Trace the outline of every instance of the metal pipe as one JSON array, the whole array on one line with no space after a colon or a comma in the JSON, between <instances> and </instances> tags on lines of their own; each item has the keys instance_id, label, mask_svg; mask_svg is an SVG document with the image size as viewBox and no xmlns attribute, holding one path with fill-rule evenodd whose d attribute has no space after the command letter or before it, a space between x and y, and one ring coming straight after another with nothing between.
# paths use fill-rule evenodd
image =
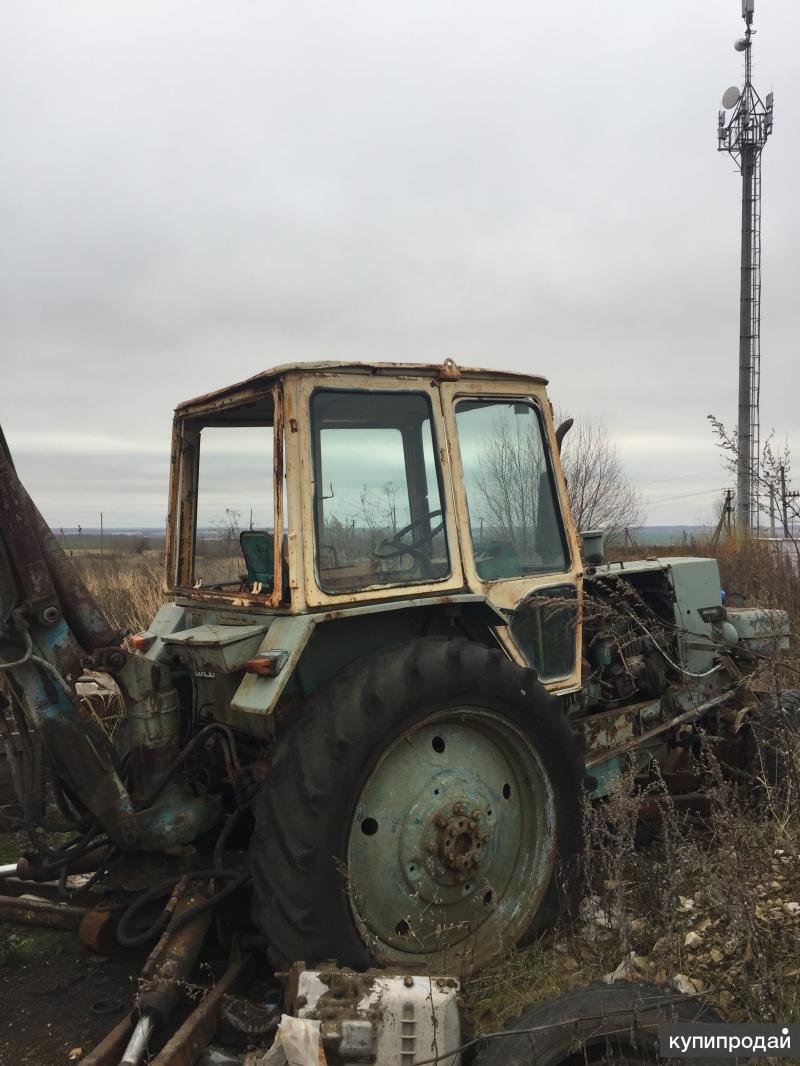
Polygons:
<instances>
[{"instance_id":1,"label":"metal pipe","mask_svg":"<svg viewBox=\"0 0 800 1066\"><path fill-rule=\"evenodd\" d=\"M154 1014L150 1012L143 1012L136 1023L120 1062L120 1066L140 1066L147 1052L150 1038L155 1028L156 1022Z\"/></svg>"},{"instance_id":2,"label":"metal pipe","mask_svg":"<svg viewBox=\"0 0 800 1066\"><path fill-rule=\"evenodd\" d=\"M203 943L212 918L212 907L199 913L175 933L165 931L157 948L158 953L154 963L152 952L145 969L151 975L150 988L137 997L137 1009L139 1016L119 1066L139 1066L147 1051L150 1038L156 1027L165 1025L183 995L182 985L189 977ZM207 897L194 889L182 892L179 897L177 888L174 912L177 918L205 902Z\"/></svg>"},{"instance_id":3,"label":"metal pipe","mask_svg":"<svg viewBox=\"0 0 800 1066\"><path fill-rule=\"evenodd\" d=\"M30 896L47 901L64 904L65 899L59 892L58 884L53 882L29 881L11 877L7 877L0 881L0 897L13 897ZM103 897L97 893L90 890L81 894L81 906L93 906L101 902Z\"/></svg>"},{"instance_id":4,"label":"metal pipe","mask_svg":"<svg viewBox=\"0 0 800 1066\"><path fill-rule=\"evenodd\" d=\"M10 864L6 864L0 865L0 878L17 877L17 863L12 863Z\"/></svg>"},{"instance_id":5,"label":"metal pipe","mask_svg":"<svg viewBox=\"0 0 800 1066\"><path fill-rule=\"evenodd\" d=\"M34 900L29 900L0 895L0 917L23 924L41 926L58 929L71 930L77 929L87 913L86 909L67 905Z\"/></svg>"},{"instance_id":6,"label":"metal pipe","mask_svg":"<svg viewBox=\"0 0 800 1066\"><path fill-rule=\"evenodd\" d=\"M118 1066L120 1057L127 1042L127 1038L133 1024L130 1016L126 1016L85 1056L81 1060L81 1066Z\"/></svg>"}]
</instances>

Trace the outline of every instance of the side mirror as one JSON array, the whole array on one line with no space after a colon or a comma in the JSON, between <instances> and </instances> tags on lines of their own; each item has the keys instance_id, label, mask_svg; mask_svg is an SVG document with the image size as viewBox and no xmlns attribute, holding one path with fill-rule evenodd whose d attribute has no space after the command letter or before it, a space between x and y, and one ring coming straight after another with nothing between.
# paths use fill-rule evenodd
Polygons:
<instances>
[{"instance_id":1,"label":"side mirror","mask_svg":"<svg viewBox=\"0 0 800 1066\"><path fill-rule=\"evenodd\" d=\"M579 536L581 540L583 558L585 563L594 566L602 565L605 561L604 546L604 533L602 530L580 531Z\"/></svg>"}]
</instances>

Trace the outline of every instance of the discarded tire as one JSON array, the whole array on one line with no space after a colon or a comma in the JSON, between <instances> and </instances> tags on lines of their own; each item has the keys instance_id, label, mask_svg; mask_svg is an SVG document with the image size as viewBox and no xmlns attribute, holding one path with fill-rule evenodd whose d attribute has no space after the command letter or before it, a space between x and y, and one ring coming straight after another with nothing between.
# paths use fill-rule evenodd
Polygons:
<instances>
[{"instance_id":1,"label":"discarded tire","mask_svg":"<svg viewBox=\"0 0 800 1066\"><path fill-rule=\"evenodd\" d=\"M274 962L330 960L361 969L378 962L467 971L477 967L553 916L561 870L571 866L581 845L581 794L585 770L579 744L557 699L548 694L532 670L521 669L500 652L466 640L430 638L383 651L351 665L310 697L294 725L277 743L273 765L255 803L256 826L250 850L255 920L267 937Z\"/></svg>"},{"instance_id":2,"label":"discarded tire","mask_svg":"<svg viewBox=\"0 0 800 1066\"><path fill-rule=\"evenodd\" d=\"M598 983L569 993L557 999L531 1007L507 1027L509 1034L489 1039L475 1057L473 1066L581 1066L598 1062L615 1066L671 1062L667 1056L659 1057L658 1025L674 1022L720 1022L719 1016L697 999L681 995L669 989L649 983L616 982L612 984ZM713 1066L719 1060L701 1057L692 1059L693 1066Z\"/></svg>"}]
</instances>

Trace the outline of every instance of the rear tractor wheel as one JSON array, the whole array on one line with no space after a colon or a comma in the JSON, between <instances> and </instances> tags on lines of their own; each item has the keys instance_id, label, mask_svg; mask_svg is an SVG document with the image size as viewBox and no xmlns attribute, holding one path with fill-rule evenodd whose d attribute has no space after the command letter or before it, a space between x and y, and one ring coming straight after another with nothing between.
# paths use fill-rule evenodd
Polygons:
<instances>
[{"instance_id":1,"label":"rear tractor wheel","mask_svg":"<svg viewBox=\"0 0 800 1066\"><path fill-rule=\"evenodd\" d=\"M548 694L532 671L517 667L500 652L463 640L422 639L353 664L309 699L296 724L279 740L272 769L256 802L256 827L251 846L255 919L268 938L274 962L334 960L356 968L388 963L465 972L476 968L554 917L560 870L572 864L581 843L581 793L585 771L579 745L556 698Z\"/></svg>"}]
</instances>

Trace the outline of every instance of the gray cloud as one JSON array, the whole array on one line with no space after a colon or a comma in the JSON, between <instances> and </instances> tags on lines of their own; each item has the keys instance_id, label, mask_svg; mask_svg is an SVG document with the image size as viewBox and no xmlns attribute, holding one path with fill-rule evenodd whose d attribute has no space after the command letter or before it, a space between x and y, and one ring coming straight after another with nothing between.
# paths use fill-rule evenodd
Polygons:
<instances>
[{"instance_id":1,"label":"gray cloud","mask_svg":"<svg viewBox=\"0 0 800 1066\"><path fill-rule=\"evenodd\" d=\"M692 521L711 511L712 489L727 482L704 420L710 410L732 423L736 404L739 184L730 163L715 152L716 113L722 89L740 79L740 60L731 46L741 27L737 0L660 4L571 0L549 4L351 0L347 5L263 0L60 4L14 0L6 5L0 90L4 166L0 187L0 311L3 343L0 415L28 488L53 524L72 524L83 510L118 515L117 525L162 521L165 504L170 412L177 402L283 361L321 358L456 360L545 373L560 407L604 416L651 505L651 521ZM798 441L797 276L800 73L796 60L800 12L793 0L761 0L757 8L756 84L776 91L776 132L764 155L763 423Z\"/></svg>"}]
</instances>

